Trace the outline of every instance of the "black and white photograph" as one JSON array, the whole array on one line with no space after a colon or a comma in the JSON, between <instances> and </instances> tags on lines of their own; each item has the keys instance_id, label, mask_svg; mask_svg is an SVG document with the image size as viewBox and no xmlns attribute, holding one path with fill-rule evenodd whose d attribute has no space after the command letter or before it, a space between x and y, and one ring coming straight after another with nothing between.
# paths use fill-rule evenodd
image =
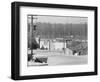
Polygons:
<instances>
[{"instance_id":1,"label":"black and white photograph","mask_svg":"<svg viewBox=\"0 0 100 82\"><path fill-rule=\"evenodd\" d=\"M27 26L28 36L27 56L28 61L27 66L48 66L65 65L77 65L88 64L88 35L87 37L88 31L88 17L69 16L65 16L47 15L40 15L28 14L27 17Z\"/></svg>"},{"instance_id":2,"label":"black and white photograph","mask_svg":"<svg viewBox=\"0 0 100 82\"><path fill-rule=\"evenodd\" d=\"M18 80L23 79L33 79L48 78L65 77L80 76L93 75L97 75L97 7L89 6L72 5L50 4L41 3L21 2L13 2L12 5L12 58L12 76L11 74L12 79Z\"/></svg>"}]
</instances>

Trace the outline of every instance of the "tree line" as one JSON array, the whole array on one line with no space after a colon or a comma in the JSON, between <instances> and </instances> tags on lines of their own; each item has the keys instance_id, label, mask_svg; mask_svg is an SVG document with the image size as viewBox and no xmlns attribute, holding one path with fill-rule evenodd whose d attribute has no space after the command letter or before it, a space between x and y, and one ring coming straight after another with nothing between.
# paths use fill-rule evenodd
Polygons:
<instances>
[{"instance_id":1,"label":"tree line","mask_svg":"<svg viewBox=\"0 0 100 82\"><path fill-rule=\"evenodd\" d=\"M78 36L76 35L81 36L87 37L87 31L88 27L87 29L87 23L81 24L71 24L73 23L67 24L67 23L65 24L57 23L58 24L54 23L55 24L47 23L42 23L38 22L37 25L36 29L37 33L37 35L39 35L44 38L61 38L65 36L71 35ZM28 28L30 28L29 25Z\"/></svg>"}]
</instances>

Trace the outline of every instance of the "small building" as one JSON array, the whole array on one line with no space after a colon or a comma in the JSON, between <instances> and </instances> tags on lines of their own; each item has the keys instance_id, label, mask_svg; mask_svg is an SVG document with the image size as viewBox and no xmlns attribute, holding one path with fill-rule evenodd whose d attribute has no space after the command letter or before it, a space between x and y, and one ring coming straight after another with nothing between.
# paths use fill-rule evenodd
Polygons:
<instances>
[{"instance_id":1,"label":"small building","mask_svg":"<svg viewBox=\"0 0 100 82\"><path fill-rule=\"evenodd\" d=\"M65 41L54 39L40 39L40 48L44 48L50 50L61 50L67 45L63 42Z\"/></svg>"},{"instance_id":2,"label":"small building","mask_svg":"<svg viewBox=\"0 0 100 82\"><path fill-rule=\"evenodd\" d=\"M55 50L64 50L62 49L67 48L67 44L70 44L71 39L70 41L69 38L70 37L62 38L58 38L52 39L48 38L50 39L44 38L40 38L40 40L37 36L36 40L38 44L39 42L40 48L41 49L42 47L42 49Z\"/></svg>"}]
</instances>

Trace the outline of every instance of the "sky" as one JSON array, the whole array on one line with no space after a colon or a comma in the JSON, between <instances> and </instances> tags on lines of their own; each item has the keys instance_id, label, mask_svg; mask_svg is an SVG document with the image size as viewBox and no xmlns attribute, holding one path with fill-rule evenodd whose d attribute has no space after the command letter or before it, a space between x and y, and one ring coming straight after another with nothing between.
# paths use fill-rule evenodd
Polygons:
<instances>
[{"instance_id":1,"label":"sky","mask_svg":"<svg viewBox=\"0 0 100 82\"><path fill-rule=\"evenodd\" d=\"M34 20L34 22L38 22L47 23L64 23L62 24L68 23L72 23L76 24L87 23L88 19L87 17L78 17L72 16L74 17L69 16L71 17L67 16L59 16L45 15L38 15L36 16L32 15L36 18L38 19Z\"/></svg>"}]
</instances>

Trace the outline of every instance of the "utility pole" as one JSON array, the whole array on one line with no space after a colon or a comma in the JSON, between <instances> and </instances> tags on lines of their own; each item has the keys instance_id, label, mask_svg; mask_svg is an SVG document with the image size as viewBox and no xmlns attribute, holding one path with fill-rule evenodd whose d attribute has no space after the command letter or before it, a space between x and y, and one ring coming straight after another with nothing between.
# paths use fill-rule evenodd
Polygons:
<instances>
[{"instance_id":1,"label":"utility pole","mask_svg":"<svg viewBox=\"0 0 100 82\"><path fill-rule=\"evenodd\" d=\"M33 17L33 15L31 15L31 23L30 32L30 36L31 40L30 38L31 43L30 41L31 45L31 56L33 53L33 39L35 35L36 27L37 26L33 24L33 20L38 18Z\"/></svg>"}]
</instances>

